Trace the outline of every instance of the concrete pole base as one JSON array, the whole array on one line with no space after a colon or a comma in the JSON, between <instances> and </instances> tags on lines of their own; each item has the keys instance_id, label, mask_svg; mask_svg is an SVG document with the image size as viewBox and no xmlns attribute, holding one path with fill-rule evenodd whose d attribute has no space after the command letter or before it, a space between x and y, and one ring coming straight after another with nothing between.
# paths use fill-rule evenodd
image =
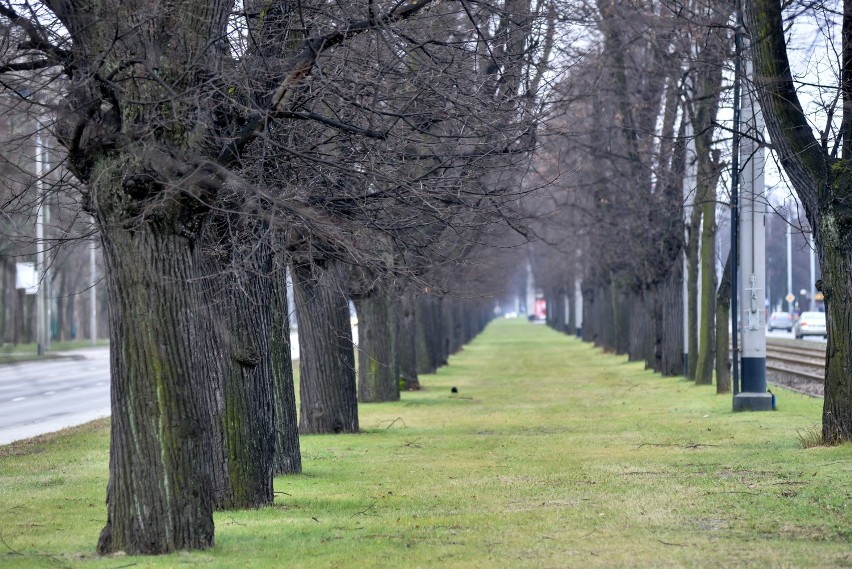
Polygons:
<instances>
[{"instance_id":1,"label":"concrete pole base","mask_svg":"<svg viewBox=\"0 0 852 569\"><path fill-rule=\"evenodd\" d=\"M769 411L773 409L773 397L771 393L763 393L743 392L733 396L733 412L744 411Z\"/></svg>"}]
</instances>

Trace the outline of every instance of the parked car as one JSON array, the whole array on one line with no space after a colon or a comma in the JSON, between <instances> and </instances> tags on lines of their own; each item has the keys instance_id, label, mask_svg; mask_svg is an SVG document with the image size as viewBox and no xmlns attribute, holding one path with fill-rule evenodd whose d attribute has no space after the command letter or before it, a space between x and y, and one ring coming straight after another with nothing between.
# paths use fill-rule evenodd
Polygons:
<instances>
[{"instance_id":1,"label":"parked car","mask_svg":"<svg viewBox=\"0 0 852 569\"><path fill-rule=\"evenodd\" d=\"M767 323L768 329L770 332L776 329L790 331L793 327L793 320L792 315L788 312L773 312L770 317Z\"/></svg>"},{"instance_id":2,"label":"parked car","mask_svg":"<svg viewBox=\"0 0 852 569\"><path fill-rule=\"evenodd\" d=\"M803 312L796 323L793 328L794 335L798 339L808 335L815 336L822 336L827 338L826 315L822 312Z\"/></svg>"}]
</instances>

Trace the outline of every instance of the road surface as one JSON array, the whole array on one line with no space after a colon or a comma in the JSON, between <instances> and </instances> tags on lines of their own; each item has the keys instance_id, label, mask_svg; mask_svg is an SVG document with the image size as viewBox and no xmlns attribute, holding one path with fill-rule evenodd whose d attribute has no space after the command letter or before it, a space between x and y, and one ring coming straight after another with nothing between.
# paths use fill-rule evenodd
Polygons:
<instances>
[{"instance_id":1,"label":"road surface","mask_svg":"<svg viewBox=\"0 0 852 569\"><path fill-rule=\"evenodd\" d=\"M0 444L7 444L12 441L81 424L110 414L109 375L109 348L101 348L70 353L59 359L4 365L0 366Z\"/></svg>"},{"instance_id":2,"label":"road surface","mask_svg":"<svg viewBox=\"0 0 852 569\"><path fill-rule=\"evenodd\" d=\"M60 359L0 365L0 445L81 424L110 415L109 368L109 348L63 352ZM298 336L295 332L291 337L291 353L294 360L298 359Z\"/></svg>"},{"instance_id":3,"label":"road surface","mask_svg":"<svg viewBox=\"0 0 852 569\"><path fill-rule=\"evenodd\" d=\"M101 348L62 353L60 359L0 365L0 445L81 424L110 415L109 368L109 348ZM299 356L298 334L294 332L291 336L291 355L295 361ZM357 345L357 326L353 326L353 339Z\"/></svg>"}]
</instances>

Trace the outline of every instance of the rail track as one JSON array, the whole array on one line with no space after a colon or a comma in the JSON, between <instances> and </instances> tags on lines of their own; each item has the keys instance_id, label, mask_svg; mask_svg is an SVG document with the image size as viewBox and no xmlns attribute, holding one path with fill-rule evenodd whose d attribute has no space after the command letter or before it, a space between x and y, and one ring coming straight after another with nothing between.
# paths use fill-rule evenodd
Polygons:
<instances>
[{"instance_id":1,"label":"rail track","mask_svg":"<svg viewBox=\"0 0 852 569\"><path fill-rule=\"evenodd\" d=\"M814 397L822 397L824 392L825 354L825 343L809 342L776 338L767 338L766 366L767 380L771 383Z\"/></svg>"}]
</instances>

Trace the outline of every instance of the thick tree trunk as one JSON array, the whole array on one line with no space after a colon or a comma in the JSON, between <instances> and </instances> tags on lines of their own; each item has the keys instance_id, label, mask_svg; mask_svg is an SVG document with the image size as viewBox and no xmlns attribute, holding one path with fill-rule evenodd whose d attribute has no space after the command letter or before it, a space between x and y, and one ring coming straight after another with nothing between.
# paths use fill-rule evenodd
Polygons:
<instances>
[{"instance_id":1,"label":"thick tree trunk","mask_svg":"<svg viewBox=\"0 0 852 569\"><path fill-rule=\"evenodd\" d=\"M397 352L400 378L404 383L404 390L417 390L421 388L418 377L417 362L415 303L414 295L410 291L403 294L401 300L399 308L396 312L396 322L397 326L396 337Z\"/></svg>"},{"instance_id":2,"label":"thick tree trunk","mask_svg":"<svg viewBox=\"0 0 852 569\"><path fill-rule=\"evenodd\" d=\"M416 370L418 374L434 374L438 366L438 348L434 323L434 301L432 296L427 294L418 294L415 300L415 329Z\"/></svg>"},{"instance_id":3,"label":"thick tree trunk","mask_svg":"<svg viewBox=\"0 0 852 569\"><path fill-rule=\"evenodd\" d=\"M201 352L196 339L204 337L204 323L195 316L205 302L200 293L198 263L191 240L153 222L124 227L108 207L100 207L99 217L111 311L111 396L112 418L107 523L100 537L98 551L103 554L120 551L132 554L157 554L182 549L202 549L214 545L211 436L215 424L210 385L200 371L206 369L204 361L219 355Z\"/></svg>"},{"instance_id":4,"label":"thick tree trunk","mask_svg":"<svg viewBox=\"0 0 852 569\"><path fill-rule=\"evenodd\" d=\"M823 274L819 289L825 294L828 339L827 343L822 433L825 444L838 444L844 441L852 441L852 355L852 307L850 301L850 292L852 280L852 254L849 247L849 237L838 235L838 216L825 211L820 219L817 243L821 241L820 254L820 264Z\"/></svg>"},{"instance_id":5,"label":"thick tree trunk","mask_svg":"<svg viewBox=\"0 0 852 569\"><path fill-rule=\"evenodd\" d=\"M220 420L224 430L228 478L221 504L224 509L255 508L270 504L273 500L272 479L274 448L273 392L271 347L269 341L272 334L272 287L268 277L271 267L265 261L269 256L258 252L258 257L241 259L239 268L234 267L222 277L222 290L226 297L221 305L224 311L221 318L227 325L227 342L228 356L224 361L223 387L224 413Z\"/></svg>"},{"instance_id":6,"label":"thick tree trunk","mask_svg":"<svg viewBox=\"0 0 852 569\"><path fill-rule=\"evenodd\" d=\"M273 463L273 474L296 474L302 472L293 369L290 340L290 323L285 270L284 263L278 263L273 276L272 289L272 335L270 339L270 354L272 361L272 367L275 451Z\"/></svg>"},{"instance_id":7,"label":"thick tree trunk","mask_svg":"<svg viewBox=\"0 0 852 569\"><path fill-rule=\"evenodd\" d=\"M628 315L628 357L629 361L645 361L650 364L647 357L647 342L652 336L650 326L652 322L648 308L645 303L644 291L630 291L627 296L627 303L626 308Z\"/></svg>"},{"instance_id":8,"label":"thick tree trunk","mask_svg":"<svg viewBox=\"0 0 852 569\"><path fill-rule=\"evenodd\" d=\"M680 376L683 372L683 320L682 265L678 262L673 265L669 276L664 283L660 301L662 308L661 328L662 342L662 354L661 373L666 376Z\"/></svg>"},{"instance_id":9,"label":"thick tree trunk","mask_svg":"<svg viewBox=\"0 0 852 569\"><path fill-rule=\"evenodd\" d=\"M354 350L352 341L348 302L341 287L342 272L336 263L330 263L325 269L308 265L295 265L293 271L293 279L299 325L300 359L300 417L299 430L301 434L353 433L359 431L358 417Z\"/></svg>"},{"instance_id":10,"label":"thick tree trunk","mask_svg":"<svg viewBox=\"0 0 852 569\"><path fill-rule=\"evenodd\" d=\"M357 298L355 302L358 316L359 341L358 348L358 401L364 403L395 401L400 399L399 374L396 349L396 311L394 303L384 290L374 290Z\"/></svg>"}]
</instances>

